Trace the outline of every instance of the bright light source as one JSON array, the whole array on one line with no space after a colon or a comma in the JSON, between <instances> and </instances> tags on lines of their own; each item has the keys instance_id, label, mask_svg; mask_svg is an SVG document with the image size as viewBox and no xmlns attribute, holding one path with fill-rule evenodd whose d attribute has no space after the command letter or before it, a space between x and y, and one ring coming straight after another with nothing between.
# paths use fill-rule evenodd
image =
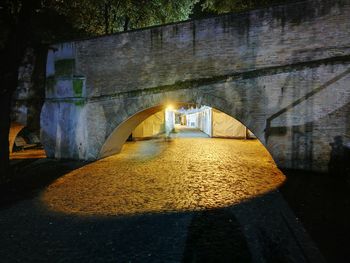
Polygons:
<instances>
[{"instance_id":1,"label":"bright light source","mask_svg":"<svg viewBox=\"0 0 350 263\"><path fill-rule=\"evenodd\" d=\"M170 104L168 106L167 104L166 110L172 111L173 109L174 111L174 106Z\"/></svg>"}]
</instances>

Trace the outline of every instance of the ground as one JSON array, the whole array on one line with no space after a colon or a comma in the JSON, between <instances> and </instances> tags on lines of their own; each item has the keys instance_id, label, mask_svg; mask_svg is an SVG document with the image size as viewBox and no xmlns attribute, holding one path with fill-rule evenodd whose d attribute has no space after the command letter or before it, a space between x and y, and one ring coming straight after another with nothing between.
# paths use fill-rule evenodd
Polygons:
<instances>
[{"instance_id":1,"label":"ground","mask_svg":"<svg viewBox=\"0 0 350 263\"><path fill-rule=\"evenodd\" d=\"M26 170L27 175L36 176L42 184L25 194L10 190L4 195L0 217L0 257L3 262L36 262L40 261L61 262L282 262L322 262L323 258L277 189L284 183L285 177L275 165L269 154L258 141L202 138L183 138L177 133L176 138L134 142L127 143L120 154L92 163L66 162L63 168L57 161L44 159L31 163ZM28 185L35 182L28 181Z\"/></svg>"},{"instance_id":2,"label":"ground","mask_svg":"<svg viewBox=\"0 0 350 263\"><path fill-rule=\"evenodd\" d=\"M348 180L344 177L296 170L282 170L288 178L279 190L287 201L306 229L321 251L327 262L344 263L350 262L350 254L349 250L350 238L350 185Z\"/></svg>"}]
</instances>

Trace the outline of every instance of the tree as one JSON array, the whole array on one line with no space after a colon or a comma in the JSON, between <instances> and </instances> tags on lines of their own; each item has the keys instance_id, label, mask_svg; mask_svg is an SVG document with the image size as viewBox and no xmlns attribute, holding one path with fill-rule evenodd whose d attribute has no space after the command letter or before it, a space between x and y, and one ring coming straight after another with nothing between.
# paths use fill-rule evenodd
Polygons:
<instances>
[{"instance_id":1,"label":"tree","mask_svg":"<svg viewBox=\"0 0 350 263\"><path fill-rule=\"evenodd\" d=\"M28 47L32 48L38 53L42 54L43 49L47 48L47 43L56 40L58 35L63 38L69 32L73 33L73 28L69 26L65 19L50 7L49 1L35 0L2 0L0 3L0 55L1 62L0 67L0 148L0 181L10 173L9 160L9 145L8 138L10 126L10 118L11 98L17 86L18 78L18 69L21 62ZM41 55L43 62L45 64L46 57ZM70 27L72 30L66 30Z\"/></svg>"},{"instance_id":2,"label":"tree","mask_svg":"<svg viewBox=\"0 0 350 263\"><path fill-rule=\"evenodd\" d=\"M1 28L2 26L1 34L0 55L2 63L0 65L0 81L1 85L0 94L0 175L5 176L9 171L9 145L8 138L10 123L10 108L11 98L14 90L17 85L18 67L20 61L24 54L28 35L27 28L31 22L32 14L37 6L37 1L30 1L22 3L18 1L3 1L0 6ZM33 3L32 7L28 6Z\"/></svg>"},{"instance_id":3,"label":"tree","mask_svg":"<svg viewBox=\"0 0 350 263\"><path fill-rule=\"evenodd\" d=\"M66 1L62 1L58 7L59 12L70 18L72 24L91 35L96 35L109 34L122 31L172 22L185 20L189 17L194 5L199 0L179 0L175 1L165 0L101 0L97 1L91 0L75 0L74 3Z\"/></svg>"},{"instance_id":4,"label":"tree","mask_svg":"<svg viewBox=\"0 0 350 263\"><path fill-rule=\"evenodd\" d=\"M203 0L201 3L202 10L207 12L211 12L217 14L219 14L231 12L238 12L257 8L264 7L274 4L289 2L292 2L292 0Z\"/></svg>"}]
</instances>

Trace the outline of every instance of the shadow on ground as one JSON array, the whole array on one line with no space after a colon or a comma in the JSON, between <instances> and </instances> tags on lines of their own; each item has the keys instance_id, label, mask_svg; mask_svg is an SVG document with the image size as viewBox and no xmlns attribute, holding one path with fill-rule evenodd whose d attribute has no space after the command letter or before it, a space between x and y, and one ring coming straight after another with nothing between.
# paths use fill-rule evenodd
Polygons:
<instances>
[{"instance_id":1,"label":"shadow on ground","mask_svg":"<svg viewBox=\"0 0 350 263\"><path fill-rule=\"evenodd\" d=\"M0 224L0 244L1 248L0 257L6 262L35 262L40 261L63 262L74 262L79 261L92 262L164 262L317 262L309 258L313 250L312 244L300 242L305 239L302 232L295 224L286 210L282 209L281 200L275 197L280 193L271 193L232 207L196 212L134 215L126 217L83 217L59 214L48 211L41 204L34 200L38 193L59 177L86 164L82 162L74 162L43 159L32 161L16 169L16 174L11 182L0 186L0 207L1 211ZM288 170L284 170L287 180L280 191L315 242L328 262L350 262L348 247L350 243L350 189L344 178L332 177L328 175Z\"/></svg>"},{"instance_id":2,"label":"shadow on ground","mask_svg":"<svg viewBox=\"0 0 350 263\"><path fill-rule=\"evenodd\" d=\"M129 216L76 216L52 212L48 210L37 200L26 200L11 208L2 210L0 220L0 244L1 248L0 257L5 262L36 262L40 261L51 262L241 262L323 262L313 245L290 213L281 199L278 192L273 192L268 194L237 205L225 208L201 211L157 213L142 214Z\"/></svg>"},{"instance_id":3,"label":"shadow on ground","mask_svg":"<svg viewBox=\"0 0 350 263\"><path fill-rule=\"evenodd\" d=\"M190 225L183 260L183 262L251 262L250 252L240 225L236 218L232 214L222 209L220 210L213 210L201 212L194 215Z\"/></svg>"},{"instance_id":4,"label":"shadow on ground","mask_svg":"<svg viewBox=\"0 0 350 263\"><path fill-rule=\"evenodd\" d=\"M345 263L350 262L349 243L350 245L350 189L349 178L345 176L325 174L292 170L282 170L287 177L285 184L281 187L280 191L285 199L317 245L328 262Z\"/></svg>"},{"instance_id":5,"label":"shadow on ground","mask_svg":"<svg viewBox=\"0 0 350 263\"><path fill-rule=\"evenodd\" d=\"M53 181L69 172L79 168L87 164L87 162L72 161L64 160L61 161L47 158L41 159L27 158L29 159L17 160L11 160L12 175L8 182L0 184L0 209L14 204L19 201L26 199L35 197L38 193L53 182Z\"/></svg>"}]
</instances>

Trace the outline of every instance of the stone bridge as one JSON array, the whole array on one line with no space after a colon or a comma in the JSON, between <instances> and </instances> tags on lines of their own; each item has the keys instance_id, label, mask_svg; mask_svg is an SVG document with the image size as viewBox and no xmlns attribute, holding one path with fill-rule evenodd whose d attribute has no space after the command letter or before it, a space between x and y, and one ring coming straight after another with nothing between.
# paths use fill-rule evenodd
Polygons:
<instances>
[{"instance_id":1,"label":"stone bridge","mask_svg":"<svg viewBox=\"0 0 350 263\"><path fill-rule=\"evenodd\" d=\"M280 167L325 171L341 160L346 145L350 140L350 0L311 0L237 14L230 14L204 19L184 22L88 39L55 44L49 52L47 63L46 99L41 114L41 129L42 142L49 157L95 160L118 152L133 129L142 121L169 103L192 103L211 106L228 114L245 124L262 142Z\"/></svg>"}]
</instances>

